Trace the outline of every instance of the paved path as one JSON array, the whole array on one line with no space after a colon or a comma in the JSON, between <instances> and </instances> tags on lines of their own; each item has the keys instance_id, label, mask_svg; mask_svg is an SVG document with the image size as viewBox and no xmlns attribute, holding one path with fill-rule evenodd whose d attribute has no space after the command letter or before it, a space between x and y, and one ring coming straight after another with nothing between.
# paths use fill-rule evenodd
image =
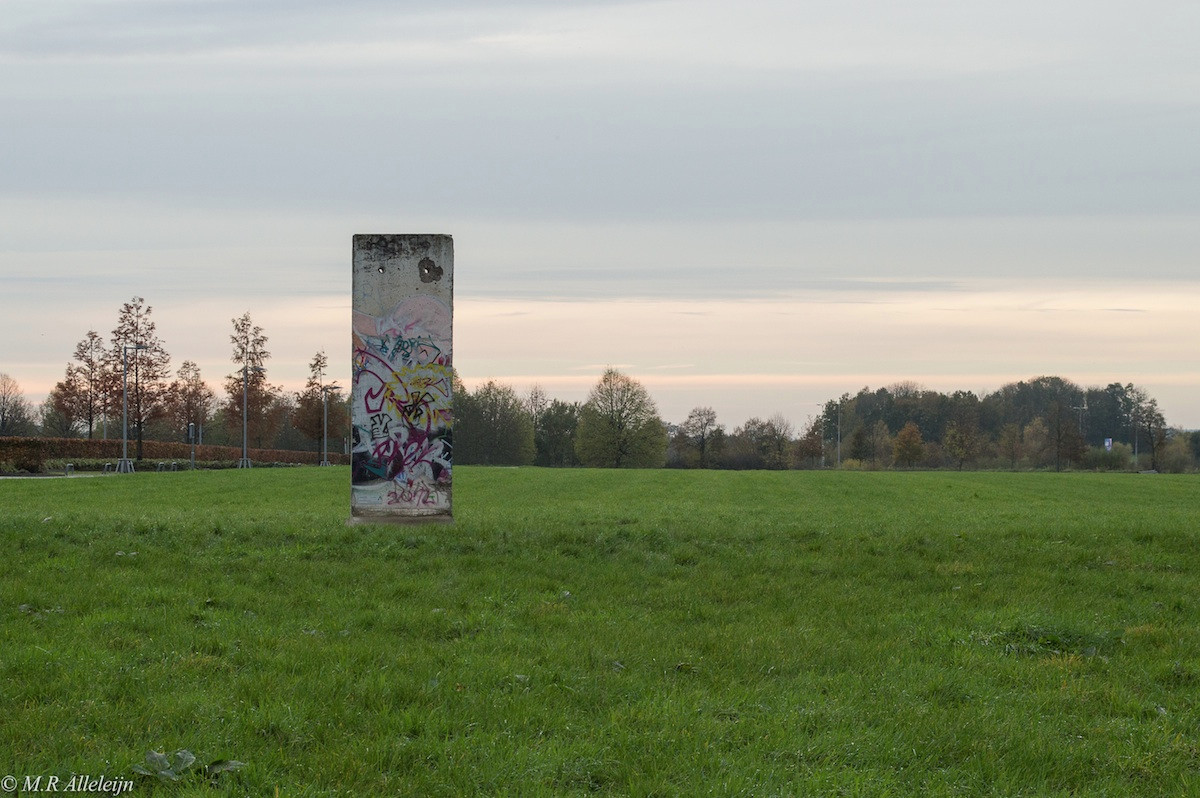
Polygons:
<instances>
[{"instance_id":1,"label":"paved path","mask_svg":"<svg viewBox=\"0 0 1200 798\"><path fill-rule=\"evenodd\" d=\"M69 475L63 474L0 474L0 480L9 479L37 479L70 478L91 477L106 476L101 472L77 472Z\"/></svg>"}]
</instances>

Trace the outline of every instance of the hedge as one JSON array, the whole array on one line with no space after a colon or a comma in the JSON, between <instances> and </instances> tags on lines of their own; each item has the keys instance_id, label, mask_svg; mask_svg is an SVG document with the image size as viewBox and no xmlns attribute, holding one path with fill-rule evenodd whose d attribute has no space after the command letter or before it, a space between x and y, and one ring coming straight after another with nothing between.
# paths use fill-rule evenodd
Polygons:
<instances>
[{"instance_id":1,"label":"hedge","mask_svg":"<svg viewBox=\"0 0 1200 798\"><path fill-rule=\"evenodd\" d=\"M49 459L69 460L73 458L97 460L109 459L115 461L121 457L121 440L113 440L18 437L0 437L0 470L17 470L40 474ZM319 464L321 457L320 452L252 448L248 451L251 460L257 462L281 462ZM192 449L190 443L143 441L143 460L167 460L190 461ZM195 451L197 460L210 461L239 460L243 454L240 447L197 445ZM330 463L347 465L350 458L341 454L329 453Z\"/></svg>"}]
</instances>

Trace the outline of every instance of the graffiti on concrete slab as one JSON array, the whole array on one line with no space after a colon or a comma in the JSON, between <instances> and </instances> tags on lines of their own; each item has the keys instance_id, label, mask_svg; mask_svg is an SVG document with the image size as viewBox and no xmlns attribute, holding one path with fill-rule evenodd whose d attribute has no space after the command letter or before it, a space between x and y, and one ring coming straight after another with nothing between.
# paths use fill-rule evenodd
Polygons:
<instances>
[{"instance_id":1,"label":"graffiti on concrete slab","mask_svg":"<svg viewBox=\"0 0 1200 798\"><path fill-rule=\"evenodd\" d=\"M376 317L356 311L353 320L354 349L353 480L356 504L436 510L449 508L452 462L452 428L451 311L445 302L435 296L419 295L406 298L384 315Z\"/></svg>"}]
</instances>

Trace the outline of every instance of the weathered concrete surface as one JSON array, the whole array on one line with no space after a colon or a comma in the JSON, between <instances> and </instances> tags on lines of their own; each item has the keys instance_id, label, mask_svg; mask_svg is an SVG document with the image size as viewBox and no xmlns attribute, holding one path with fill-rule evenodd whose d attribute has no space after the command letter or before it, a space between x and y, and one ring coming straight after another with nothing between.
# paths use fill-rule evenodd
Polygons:
<instances>
[{"instance_id":1,"label":"weathered concrete surface","mask_svg":"<svg viewBox=\"0 0 1200 798\"><path fill-rule=\"evenodd\" d=\"M446 521L452 519L452 371L453 241L449 235L366 234L353 237L352 325L353 349L351 523Z\"/></svg>"}]
</instances>

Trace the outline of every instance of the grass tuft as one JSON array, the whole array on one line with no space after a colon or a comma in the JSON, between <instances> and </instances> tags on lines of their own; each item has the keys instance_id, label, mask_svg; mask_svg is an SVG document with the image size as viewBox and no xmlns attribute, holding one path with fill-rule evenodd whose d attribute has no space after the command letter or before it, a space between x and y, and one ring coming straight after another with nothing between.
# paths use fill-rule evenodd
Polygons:
<instances>
[{"instance_id":1,"label":"grass tuft","mask_svg":"<svg viewBox=\"0 0 1200 798\"><path fill-rule=\"evenodd\" d=\"M980 644L995 646L1008 655L1046 657L1051 656L1078 655L1088 657L1111 654L1119 650L1124 641L1122 634L1115 632L1093 632L1058 626L1021 624L996 634L979 636Z\"/></svg>"}]
</instances>

